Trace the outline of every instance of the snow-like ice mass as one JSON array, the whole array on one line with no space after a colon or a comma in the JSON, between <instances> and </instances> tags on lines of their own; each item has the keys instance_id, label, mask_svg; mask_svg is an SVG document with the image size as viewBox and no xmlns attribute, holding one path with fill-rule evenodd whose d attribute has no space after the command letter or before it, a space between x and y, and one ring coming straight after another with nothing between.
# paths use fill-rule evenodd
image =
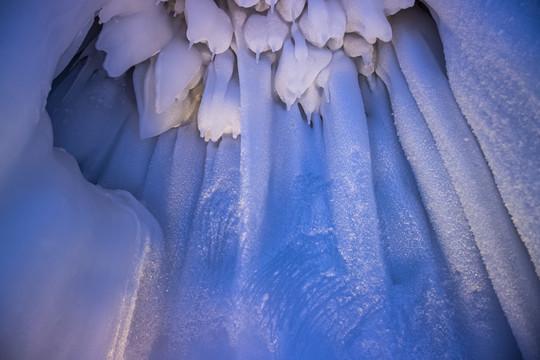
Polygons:
<instances>
[{"instance_id":1,"label":"snow-like ice mass","mask_svg":"<svg viewBox=\"0 0 540 360\"><path fill-rule=\"evenodd\" d=\"M57 0L47 1L4 2L0 16L0 352L0 359L490 359L540 359L540 84L537 65L540 61L540 9L538 1L354 0Z\"/></svg>"}]
</instances>

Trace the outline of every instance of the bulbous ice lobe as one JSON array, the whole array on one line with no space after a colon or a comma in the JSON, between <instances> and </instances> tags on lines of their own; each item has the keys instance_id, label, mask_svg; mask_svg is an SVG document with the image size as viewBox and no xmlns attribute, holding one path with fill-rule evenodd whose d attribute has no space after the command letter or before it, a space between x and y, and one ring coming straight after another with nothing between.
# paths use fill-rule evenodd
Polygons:
<instances>
[{"instance_id":1,"label":"bulbous ice lobe","mask_svg":"<svg viewBox=\"0 0 540 360\"><path fill-rule=\"evenodd\" d=\"M293 44L291 40L287 40L284 46L279 65L275 78L275 88L282 101L290 108L304 93L314 82L321 70L327 66L332 58L332 53L326 49L320 49L309 45L297 43ZM297 55L297 48L303 46L304 51L302 55Z\"/></svg>"},{"instance_id":2,"label":"bulbous ice lobe","mask_svg":"<svg viewBox=\"0 0 540 360\"><path fill-rule=\"evenodd\" d=\"M428 10L407 0L123 1L52 1L46 5L32 0L23 4L6 3L0 20L1 67L0 96L0 358L33 358L48 354L56 358L200 358L499 358L537 358L540 353L539 209L539 94L536 70L538 60L538 3L531 1L507 3L426 0ZM96 13L104 27L90 26Z\"/></svg>"},{"instance_id":3,"label":"bulbous ice lobe","mask_svg":"<svg viewBox=\"0 0 540 360\"><path fill-rule=\"evenodd\" d=\"M247 19L243 30L246 43L250 50L254 52L258 61L260 53L271 50L273 52L280 51L286 38L289 33L289 27L275 12L270 12L265 16L257 14L253 14Z\"/></svg>"},{"instance_id":4,"label":"bulbous ice lobe","mask_svg":"<svg viewBox=\"0 0 540 360\"><path fill-rule=\"evenodd\" d=\"M121 17L138 13L153 8L153 3L149 1L145 0L118 0L112 1L105 2L102 8L99 12L99 17L100 23L107 23L114 17L120 16Z\"/></svg>"},{"instance_id":5,"label":"bulbous ice lobe","mask_svg":"<svg viewBox=\"0 0 540 360\"><path fill-rule=\"evenodd\" d=\"M306 4L306 0L279 0L275 7L277 11L285 21L290 22L294 22L301 14Z\"/></svg>"},{"instance_id":6,"label":"bulbous ice lobe","mask_svg":"<svg viewBox=\"0 0 540 360\"><path fill-rule=\"evenodd\" d=\"M107 55L104 63L104 67L112 77L119 76L131 67L145 60L161 50L172 38L174 33L172 21L163 7L152 5L134 14L116 17L105 23L96 44L97 49L105 51Z\"/></svg>"},{"instance_id":7,"label":"bulbous ice lobe","mask_svg":"<svg viewBox=\"0 0 540 360\"><path fill-rule=\"evenodd\" d=\"M198 106L200 100L194 92L189 97L186 90L183 99L174 98L171 104L163 110L159 111L156 105L158 101L156 88L159 86L157 73L157 64L159 60L153 57L148 61L137 65L133 73L133 84L136 98L139 117L139 129L141 138L144 139L158 135L172 128L177 127L187 122Z\"/></svg>"},{"instance_id":8,"label":"bulbous ice lobe","mask_svg":"<svg viewBox=\"0 0 540 360\"><path fill-rule=\"evenodd\" d=\"M386 1L370 0L357 1L355 0L341 0L344 9L346 9L347 22L346 31L351 33L356 32L364 38L371 44L375 43L377 39L387 42L391 40L392 36L392 29L386 18L387 15L392 15L401 9L408 8L414 4L414 0L390 0Z\"/></svg>"},{"instance_id":9,"label":"bulbous ice lobe","mask_svg":"<svg viewBox=\"0 0 540 360\"><path fill-rule=\"evenodd\" d=\"M190 49L186 40L175 36L159 54L156 62L155 107L158 114L164 111L176 100L182 102L188 95L190 90L196 86L201 79L203 69L202 58L198 50L195 48Z\"/></svg>"},{"instance_id":10,"label":"bulbous ice lobe","mask_svg":"<svg viewBox=\"0 0 540 360\"><path fill-rule=\"evenodd\" d=\"M306 13L301 18L299 22L300 27L307 40L317 47L321 47L325 46L328 40L333 39L336 41L343 38L346 28L346 19L344 10L338 0L331 0L327 1L323 0L310 0L308 4Z\"/></svg>"},{"instance_id":11,"label":"bulbous ice lobe","mask_svg":"<svg viewBox=\"0 0 540 360\"><path fill-rule=\"evenodd\" d=\"M232 38L232 25L229 17L226 12L221 9L211 0L186 0L185 9L185 13L187 25L187 37L190 43L206 42L212 54L220 54L226 51L230 46Z\"/></svg>"}]
</instances>

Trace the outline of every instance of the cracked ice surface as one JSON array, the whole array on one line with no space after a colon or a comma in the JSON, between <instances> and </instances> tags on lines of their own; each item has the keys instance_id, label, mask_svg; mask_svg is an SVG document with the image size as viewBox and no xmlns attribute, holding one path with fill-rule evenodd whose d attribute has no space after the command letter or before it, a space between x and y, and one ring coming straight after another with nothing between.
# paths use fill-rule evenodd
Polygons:
<instances>
[{"instance_id":1,"label":"cracked ice surface","mask_svg":"<svg viewBox=\"0 0 540 360\"><path fill-rule=\"evenodd\" d=\"M540 91L537 70L540 51L539 5L535 1L478 3L466 1L426 0L424 6L408 0L275 0L194 1L57 0L46 3L31 1L3 4L0 25L0 358L93 358L281 359L538 358L540 354L540 150Z\"/></svg>"}]
</instances>

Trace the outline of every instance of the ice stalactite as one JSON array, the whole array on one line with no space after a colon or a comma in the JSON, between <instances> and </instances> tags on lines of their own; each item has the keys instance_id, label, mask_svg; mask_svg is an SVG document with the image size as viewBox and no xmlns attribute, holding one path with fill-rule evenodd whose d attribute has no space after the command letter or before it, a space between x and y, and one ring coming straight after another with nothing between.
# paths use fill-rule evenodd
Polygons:
<instances>
[{"instance_id":1,"label":"ice stalactite","mask_svg":"<svg viewBox=\"0 0 540 360\"><path fill-rule=\"evenodd\" d=\"M539 62L539 7L534 1L482 4L466 1L354 0L144 0L54 1L47 5L32 0L20 4L6 3L0 22L0 66L3 70L0 96L0 358L35 358L46 354L55 358L322 359L537 358L540 354L539 206L540 96L535 65Z\"/></svg>"}]
</instances>

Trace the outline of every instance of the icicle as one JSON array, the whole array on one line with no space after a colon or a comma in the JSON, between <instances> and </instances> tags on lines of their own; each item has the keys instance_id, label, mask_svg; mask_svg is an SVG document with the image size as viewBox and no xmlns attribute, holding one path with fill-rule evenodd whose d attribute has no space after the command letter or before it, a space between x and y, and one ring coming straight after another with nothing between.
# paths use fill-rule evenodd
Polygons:
<instances>
[{"instance_id":1,"label":"icicle","mask_svg":"<svg viewBox=\"0 0 540 360\"><path fill-rule=\"evenodd\" d=\"M270 8L272 15L274 12L275 5L277 1L278 0L270 0L270 4L269 4L271 8ZM267 1L269 0L265 0Z\"/></svg>"},{"instance_id":2,"label":"icicle","mask_svg":"<svg viewBox=\"0 0 540 360\"><path fill-rule=\"evenodd\" d=\"M328 69L324 68L318 75L315 81L315 83L318 87L323 88L326 102L329 103L330 101L330 96L328 88L328 82L330 73Z\"/></svg>"}]
</instances>

